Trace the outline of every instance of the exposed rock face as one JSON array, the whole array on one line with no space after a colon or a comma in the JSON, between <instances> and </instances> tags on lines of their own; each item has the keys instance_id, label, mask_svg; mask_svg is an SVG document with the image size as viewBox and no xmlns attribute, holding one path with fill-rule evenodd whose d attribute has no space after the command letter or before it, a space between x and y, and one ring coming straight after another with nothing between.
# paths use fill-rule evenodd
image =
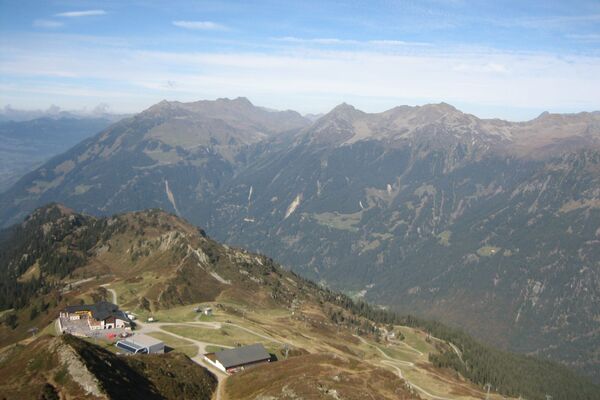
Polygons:
<instances>
[{"instance_id":1,"label":"exposed rock face","mask_svg":"<svg viewBox=\"0 0 600 400\"><path fill-rule=\"evenodd\" d=\"M96 377L88 370L80 356L73 348L58 340L51 342L50 350L55 351L61 364L66 367L69 374L74 382L77 382L87 395L94 396L103 399L108 399L101 389L100 383Z\"/></svg>"},{"instance_id":2,"label":"exposed rock face","mask_svg":"<svg viewBox=\"0 0 600 400\"><path fill-rule=\"evenodd\" d=\"M600 378L600 356L597 352L600 299L600 156L600 113L544 114L531 121L518 123L498 120L483 120L443 103L418 107L397 107L379 114L368 114L344 103L312 123L293 112L274 113L254 106L244 99L182 104L163 102L130 119L122 121L30 174L0 198L2 223L18 220L34 207L55 200L82 211L100 215L149 207L162 207L208 229L216 238L271 254L303 274L387 306L437 317L461 326L496 344L557 359Z\"/></svg>"}]
</instances>

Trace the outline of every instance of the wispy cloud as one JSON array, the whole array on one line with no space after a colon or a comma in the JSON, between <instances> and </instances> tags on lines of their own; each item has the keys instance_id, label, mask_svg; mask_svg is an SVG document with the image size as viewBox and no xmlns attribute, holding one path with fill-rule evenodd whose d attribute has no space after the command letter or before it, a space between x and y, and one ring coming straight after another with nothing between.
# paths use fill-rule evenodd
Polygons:
<instances>
[{"instance_id":1,"label":"wispy cloud","mask_svg":"<svg viewBox=\"0 0 600 400\"><path fill-rule=\"evenodd\" d=\"M210 21L192 21L178 20L172 22L173 25L181 28L193 30L227 30L228 28L224 25Z\"/></svg>"},{"instance_id":2,"label":"wispy cloud","mask_svg":"<svg viewBox=\"0 0 600 400\"><path fill-rule=\"evenodd\" d=\"M91 10L87 10L73 11L58 13L54 15L57 17L75 18L82 17L94 16L107 15L106 11L99 9L95 9Z\"/></svg>"},{"instance_id":3,"label":"wispy cloud","mask_svg":"<svg viewBox=\"0 0 600 400\"><path fill-rule=\"evenodd\" d=\"M565 37L574 41L586 43L599 43L600 41L600 34L569 34Z\"/></svg>"},{"instance_id":4,"label":"wispy cloud","mask_svg":"<svg viewBox=\"0 0 600 400\"><path fill-rule=\"evenodd\" d=\"M404 41L398 40L372 40L368 41L369 44L385 46L431 46L431 43L423 42Z\"/></svg>"},{"instance_id":5,"label":"wispy cloud","mask_svg":"<svg viewBox=\"0 0 600 400\"><path fill-rule=\"evenodd\" d=\"M583 24L595 24L600 22L600 14L583 14L579 15L565 15L555 16L535 17L519 18L508 20L507 19L494 21L495 24L509 27L516 26L525 28L542 29L560 29L575 26L579 26Z\"/></svg>"},{"instance_id":6,"label":"wispy cloud","mask_svg":"<svg viewBox=\"0 0 600 400\"><path fill-rule=\"evenodd\" d=\"M460 63L453 67L453 70L459 72L466 72L489 73L505 73L509 72L508 68L504 65L498 63L491 62L482 64L480 63L472 64Z\"/></svg>"},{"instance_id":7,"label":"wispy cloud","mask_svg":"<svg viewBox=\"0 0 600 400\"><path fill-rule=\"evenodd\" d=\"M305 44L332 45L347 44L358 44L359 42L355 40L351 40L335 38L301 38L290 36L283 37L278 37L272 39L280 42L292 43Z\"/></svg>"},{"instance_id":8,"label":"wispy cloud","mask_svg":"<svg viewBox=\"0 0 600 400\"><path fill-rule=\"evenodd\" d=\"M257 99L267 99L265 106L274 106L273 101L290 108L306 108L306 104L321 104L322 110L340 101L371 101L393 105L413 101L432 102L443 101L466 104L509 104L513 107L530 108L532 104L549 109L582 108L598 108L600 57L571 56L568 60L552 54L455 49L429 47L420 52L410 50L391 53L376 47L352 49L314 49L310 51L290 46L275 52L178 52L134 51L109 47L88 49L78 46L69 50L41 48L5 50L5 61L0 66L0 74L18 79L56 79L74 84L70 92L78 87L76 82L103 82L98 90L108 87L145 94L148 102L167 97L193 101L201 92L205 96L231 96L244 95ZM100 100L114 104L121 102L116 96L109 96Z\"/></svg>"},{"instance_id":9,"label":"wispy cloud","mask_svg":"<svg viewBox=\"0 0 600 400\"><path fill-rule=\"evenodd\" d=\"M334 38L302 38L290 36L283 37L276 37L271 39L276 41L295 44L316 45L354 45L358 46L362 45L387 46L430 46L430 43L395 40L389 40L385 39L379 40L358 40Z\"/></svg>"},{"instance_id":10,"label":"wispy cloud","mask_svg":"<svg viewBox=\"0 0 600 400\"><path fill-rule=\"evenodd\" d=\"M503 106L506 114L487 114L487 116L510 116L511 110L546 109L561 111L600 108L598 97L600 90L600 57L478 48L432 46L415 48L400 46L391 51L386 47L370 44L355 46L330 46L319 43L340 43L334 38L323 38L314 45L299 46L289 39L277 45L253 50L207 51L160 51L137 48L130 42L113 39L46 33L36 35L44 40L0 41L3 61L0 65L0 74L12 87L3 89L5 101L22 106L36 100L41 106L50 93L61 99L61 107L90 106L107 101L114 109L131 111L145 107L166 97L186 101L202 98L244 95L267 107L297 109L303 112L320 112L344 100L371 112L396 105L445 101L459 105L472 104L480 108L464 110L476 113L486 107Z\"/></svg>"},{"instance_id":11,"label":"wispy cloud","mask_svg":"<svg viewBox=\"0 0 600 400\"><path fill-rule=\"evenodd\" d=\"M43 19L37 19L33 21L33 26L37 28L54 29L62 27L64 25L62 22L58 21Z\"/></svg>"}]
</instances>

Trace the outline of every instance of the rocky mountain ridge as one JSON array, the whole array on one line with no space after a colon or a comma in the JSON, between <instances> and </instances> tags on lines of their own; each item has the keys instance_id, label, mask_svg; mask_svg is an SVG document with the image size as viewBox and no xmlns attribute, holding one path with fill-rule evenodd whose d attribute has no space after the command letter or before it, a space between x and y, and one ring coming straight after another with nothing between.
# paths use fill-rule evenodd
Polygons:
<instances>
[{"instance_id":1,"label":"rocky mountain ridge","mask_svg":"<svg viewBox=\"0 0 600 400\"><path fill-rule=\"evenodd\" d=\"M540 157L554 155L577 148L583 148L587 146L598 148L600 139L600 112L584 112L576 114L552 114L545 112L533 120L522 122L513 122L497 119L480 119L473 115L464 113L447 103L431 104L420 106L399 106L380 113L366 113L357 109L350 105L342 103L304 130L311 140L340 146L353 144L357 142L375 140L397 145L401 143L414 145L428 138L442 147L457 142L470 146L478 145L479 150L502 150L519 156Z\"/></svg>"}]
</instances>

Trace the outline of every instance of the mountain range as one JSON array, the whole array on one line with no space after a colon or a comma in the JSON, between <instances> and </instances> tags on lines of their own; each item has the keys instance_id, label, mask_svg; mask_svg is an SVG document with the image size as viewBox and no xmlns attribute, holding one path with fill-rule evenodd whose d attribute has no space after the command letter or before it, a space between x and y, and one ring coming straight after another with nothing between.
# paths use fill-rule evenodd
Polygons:
<instances>
[{"instance_id":1,"label":"mountain range","mask_svg":"<svg viewBox=\"0 0 600 400\"><path fill-rule=\"evenodd\" d=\"M164 101L135 116L125 118L32 171L0 196L0 223L5 226L21 221L33 209L54 200L97 216L148 208L163 208L207 229L216 239L269 254L302 275L331 288L395 311L439 319L464 329L493 345L562 362L600 382L600 191L600 113L543 114L527 123L480 119L444 103L414 107L402 106L372 115L344 103L314 121L292 111L274 111L254 106L245 98L185 103Z\"/></svg>"}]
</instances>

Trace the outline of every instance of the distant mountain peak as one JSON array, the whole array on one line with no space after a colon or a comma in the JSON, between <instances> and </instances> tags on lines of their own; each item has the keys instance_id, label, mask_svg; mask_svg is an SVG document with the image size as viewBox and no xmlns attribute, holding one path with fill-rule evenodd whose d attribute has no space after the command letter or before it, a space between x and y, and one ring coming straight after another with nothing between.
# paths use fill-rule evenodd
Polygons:
<instances>
[{"instance_id":1,"label":"distant mountain peak","mask_svg":"<svg viewBox=\"0 0 600 400\"><path fill-rule=\"evenodd\" d=\"M439 102L441 103L432 103L424 105L423 107L430 107L447 110L452 111L458 111L458 109L452 105L448 103L444 102Z\"/></svg>"},{"instance_id":2,"label":"distant mountain peak","mask_svg":"<svg viewBox=\"0 0 600 400\"><path fill-rule=\"evenodd\" d=\"M254 106L254 105L248 98L241 96L242 97L238 97L230 101L240 104L244 104L252 106Z\"/></svg>"},{"instance_id":3,"label":"distant mountain peak","mask_svg":"<svg viewBox=\"0 0 600 400\"><path fill-rule=\"evenodd\" d=\"M191 102L169 101L165 99L151 106L142 112L142 114L156 114L167 111L180 110L195 113L200 112L204 112L208 113L213 112L218 109L222 111L233 110L246 110L259 109L245 97L238 97L234 99L226 98L219 98L215 100L200 100Z\"/></svg>"},{"instance_id":4,"label":"distant mountain peak","mask_svg":"<svg viewBox=\"0 0 600 400\"><path fill-rule=\"evenodd\" d=\"M534 119L542 119L550 115L549 111L545 111L540 114L539 114L537 118Z\"/></svg>"},{"instance_id":5,"label":"distant mountain peak","mask_svg":"<svg viewBox=\"0 0 600 400\"><path fill-rule=\"evenodd\" d=\"M346 103L339 104L327 114L316 121L312 128L312 135L316 140L343 145L365 140L403 141L411 137L423 137L423 129L432 125L443 125L448 129L437 129L431 130L432 134L439 135L446 131L455 132L450 135L456 139L456 132L462 136L478 119L472 115L466 114L449 104L443 102L435 104L428 104L421 106L398 106L380 113L366 113Z\"/></svg>"},{"instance_id":6,"label":"distant mountain peak","mask_svg":"<svg viewBox=\"0 0 600 400\"><path fill-rule=\"evenodd\" d=\"M467 115L455 107L445 102L440 102L442 103L426 104L421 106L417 106L415 109L416 113L420 114L427 118L431 118L433 120L437 118L441 118L450 115L458 116Z\"/></svg>"},{"instance_id":7,"label":"distant mountain peak","mask_svg":"<svg viewBox=\"0 0 600 400\"><path fill-rule=\"evenodd\" d=\"M151 115L156 116L166 112L168 112L178 108L179 105L184 104L176 101L169 101L163 98L163 100L153 105L146 109L135 116L147 116Z\"/></svg>"},{"instance_id":8,"label":"distant mountain peak","mask_svg":"<svg viewBox=\"0 0 600 400\"><path fill-rule=\"evenodd\" d=\"M330 118L341 118L346 119L355 117L363 115L366 115L366 113L362 111L357 109L353 106L344 102L335 107L321 118L327 119Z\"/></svg>"},{"instance_id":9,"label":"distant mountain peak","mask_svg":"<svg viewBox=\"0 0 600 400\"><path fill-rule=\"evenodd\" d=\"M349 111L356 111L356 108L353 106L345 102L342 102L342 103L338 105L332 109L332 112Z\"/></svg>"},{"instance_id":10,"label":"distant mountain peak","mask_svg":"<svg viewBox=\"0 0 600 400\"><path fill-rule=\"evenodd\" d=\"M225 98L218 98L213 102L225 105L232 105L248 107L248 108L252 107L256 107L249 99L245 97L241 97L233 98L234 99L223 97ZM198 101L200 102L196 102L196 103L207 102L205 101Z\"/></svg>"}]
</instances>

